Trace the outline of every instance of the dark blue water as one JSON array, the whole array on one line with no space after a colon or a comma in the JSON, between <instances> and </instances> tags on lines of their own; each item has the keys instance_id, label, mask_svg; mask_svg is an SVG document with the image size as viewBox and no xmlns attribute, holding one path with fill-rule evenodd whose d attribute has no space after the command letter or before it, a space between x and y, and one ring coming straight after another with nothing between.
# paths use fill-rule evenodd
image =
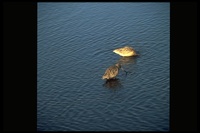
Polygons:
<instances>
[{"instance_id":1,"label":"dark blue water","mask_svg":"<svg viewBox=\"0 0 200 133\"><path fill-rule=\"evenodd\" d=\"M169 131L169 82L170 40L170 10L169 3L86 3L38 3L38 69L37 110L37 129L40 131ZM119 61L128 73L121 71L118 75L116 80L106 82L101 79L106 69ZM137 57L124 58L112 52L115 49L127 45L132 46L140 55Z\"/></svg>"}]
</instances>

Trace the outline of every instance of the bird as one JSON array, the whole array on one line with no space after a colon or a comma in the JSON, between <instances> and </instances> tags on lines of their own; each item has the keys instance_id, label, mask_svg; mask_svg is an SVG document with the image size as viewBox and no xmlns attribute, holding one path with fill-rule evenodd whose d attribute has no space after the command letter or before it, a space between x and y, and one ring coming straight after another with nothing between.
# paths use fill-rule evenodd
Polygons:
<instances>
[{"instance_id":1,"label":"bird","mask_svg":"<svg viewBox=\"0 0 200 133\"><path fill-rule=\"evenodd\" d=\"M107 79L107 80L111 79L115 79L115 78L118 74L119 70L121 67L122 66L118 63L114 65L109 67L108 69L107 67L107 69L102 77L102 79Z\"/></svg>"},{"instance_id":2,"label":"bird","mask_svg":"<svg viewBox=\"0 0 200 133\"><path fill-rule=\"evenodd\" d=\"M113 49L113 52L120 55L121 56L127 56L125 57L130 56L134 56L139 54L136 54L135 50L131 47L127 46L124 47L115 49L114 51Z\"/></svg>"}]
</instances>

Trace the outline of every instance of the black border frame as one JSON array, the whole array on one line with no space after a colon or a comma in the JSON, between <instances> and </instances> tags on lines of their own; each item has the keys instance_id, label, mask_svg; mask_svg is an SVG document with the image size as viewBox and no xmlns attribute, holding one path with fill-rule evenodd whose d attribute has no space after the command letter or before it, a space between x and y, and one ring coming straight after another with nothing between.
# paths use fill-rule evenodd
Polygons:
<instances>
[{"instance_id":1,"label":"black border frame","mask_svg":"<svg viewBox=\"0 0 200 133\"><path fill-rule=\"evenodd\" d=\"M37 131L37 55L37 2L4 2L3 5L3 131ZM197 131L197 97L198 93L197 86L197 32L197 2L170 2L170 43L170 117L170 131Z\"/></svg>"}]
</instances>

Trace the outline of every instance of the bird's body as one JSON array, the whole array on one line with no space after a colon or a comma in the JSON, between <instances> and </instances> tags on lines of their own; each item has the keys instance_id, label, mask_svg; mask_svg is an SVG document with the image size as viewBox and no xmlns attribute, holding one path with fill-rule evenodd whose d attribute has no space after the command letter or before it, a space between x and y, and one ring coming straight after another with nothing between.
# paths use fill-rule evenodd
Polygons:
<instances>
[{"instance_id":1,"label":"bird's body","mask_svg":"<svg viewBox=\"0 0 200 133\"><path fill-rule=\"evenodd\" d=\"M122 48L115 49L113 52L120 55L121 56L132 56L137 55L135 51L132 47L126 46Z\"/></svg>"},{"instance_id":2,"label":"bird's body","mask_svg":"<svg viewBox=\"0 0 200 133\"><path fill-rule=\"evenodd\" d=\"M118 74L119 70L121 67L121 65L120 64L116 64L112 66L111 66L106 70L104 75L103 75L102 79L111 79L115 78Z\"/></svg>"}]
</instances>

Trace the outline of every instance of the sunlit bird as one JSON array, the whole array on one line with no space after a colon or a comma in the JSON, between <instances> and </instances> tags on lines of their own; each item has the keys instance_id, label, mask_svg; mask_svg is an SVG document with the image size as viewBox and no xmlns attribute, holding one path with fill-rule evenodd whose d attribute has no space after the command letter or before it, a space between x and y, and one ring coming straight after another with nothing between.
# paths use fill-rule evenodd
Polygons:
<instances>
[{"instance_id":1,"label":"sunlit bird","mask_svg":"<svg viewBox=\"0 0 200 133\"><path fill-rule=\"evenodd\" d=\"M110 68L106 68L108 69L106 70L104 75L103 75L102 79L107 79L107 80L115 78L118 74L119 70L121 67L122 66L118 63L114 65L109 67Z\"/></svg>"},{"instance_id":2,"label":"sunlit bird","mask_svg":"<svg viewBox=\"0 0 200 133\"><path fill-rule=\"evenodd\" d=\"M126 46L122 48L120 48L113 50L113 52L120 55L121 56L134 56L139 54L136 54L135 50L131 47L127 46Z\"/></svg>"}]
</instances>

